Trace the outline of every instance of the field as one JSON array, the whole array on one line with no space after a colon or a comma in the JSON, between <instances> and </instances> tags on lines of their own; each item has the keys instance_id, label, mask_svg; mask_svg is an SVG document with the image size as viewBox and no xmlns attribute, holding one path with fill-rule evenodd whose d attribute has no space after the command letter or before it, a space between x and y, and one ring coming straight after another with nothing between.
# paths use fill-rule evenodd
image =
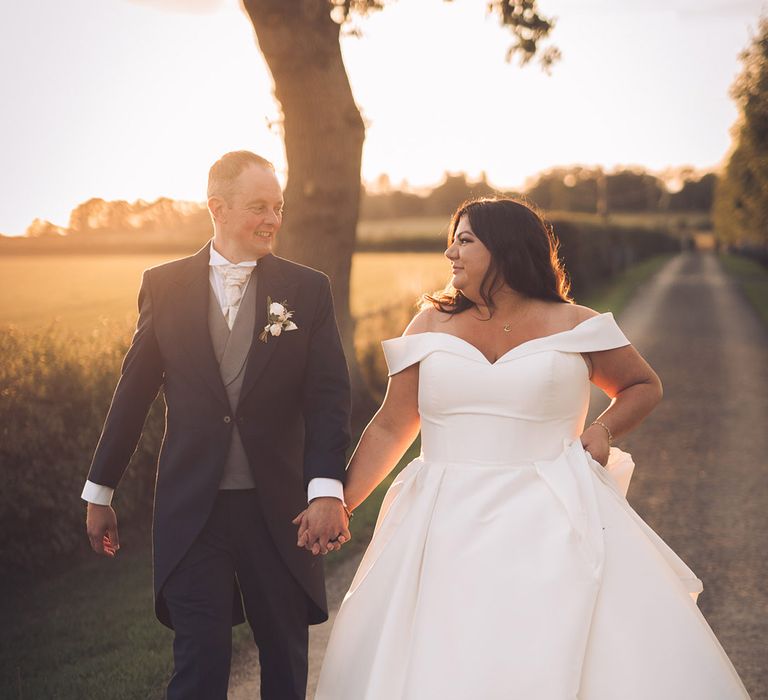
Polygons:
<instances>
[{"instance_id":1,"label":"field","mask_svg":"<svg viewBox=\"0 0 768 700\"><path fill-rule=\"evenodd\" d=\"M0 256L0 326L13 325L23 331L43 328L54 322L63 330L86 333L106 325L131 325L136 315L136 299L142 271L148 267L162 263L174 257L166 255L42 256ZM352 274L352 313L356 316L366 315L395 301L414 300L424 291L431 291L443 285L448 278L449 264L441 255L434 253L359 253L354 256Z\"/></svg>"},{"instance_id":2,"label":"field","mask_svg":"<svg viewBox=\"0 0 768 700\"><path fill-rule=\"evenodd\" d=\"M676 231L706 230L711 226L708 214L695 212L663 213L637 212L613 213L604 218L592 213L563 211L546 211L544 216L551 221L567 221L572 223L599 226L607 225L619 228L637 228L653 230ZM447 236L449 221L449 216L423 216L361 221L358 226L358 240L365 243L380 243L389 240L411 240L429 238L445 241Z\"/></svg>"},{"instance_id":3,"label":"field","mask_svg":"<svg viewBox=\"0 0 768 700\"><path fill-rule=\"evenodd\" d=\"M405 239L436 238L442 241L446 241L449 222L449 216L438 216L432 217L422 216L420 217L406 217L375 220L364 220L359 222L357 231L358 239L365 242L376 243L392 239L398 240Z\"/></svg>"}]
</instances>

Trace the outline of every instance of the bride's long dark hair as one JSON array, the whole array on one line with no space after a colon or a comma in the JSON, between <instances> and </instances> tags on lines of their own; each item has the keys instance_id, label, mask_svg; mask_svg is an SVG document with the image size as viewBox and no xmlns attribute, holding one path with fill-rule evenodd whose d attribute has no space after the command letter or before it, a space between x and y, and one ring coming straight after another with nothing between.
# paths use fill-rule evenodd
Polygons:
<instances>
[{"instance_id":1,"label":"bride's long dark hair","mask_svg":"<svg viewBox=\"0 0 768 700\"><path fill-rule=\"evenodd\" d=\"M448 234L448 246L452 245L461 217L467 215L474 235L490 250L491 262L480 286L480 296L490 311L494 309L493 294L502 283L519 293L531 298L567 303L573 303L570 293L570 284L562 262L558 256L559 243L552 229L536 211L518 200L507 198L483 198L467 201L460 205L451 217ZM476 305L450 284L445 289L422 296L421 307L433 306L453 315Z\"/></svg>"}]
</instances>

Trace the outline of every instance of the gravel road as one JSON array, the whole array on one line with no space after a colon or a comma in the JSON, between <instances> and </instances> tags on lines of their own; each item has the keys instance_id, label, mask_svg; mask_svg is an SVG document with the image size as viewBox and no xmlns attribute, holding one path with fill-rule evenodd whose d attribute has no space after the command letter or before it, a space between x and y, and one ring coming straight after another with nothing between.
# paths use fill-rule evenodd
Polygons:
<instances>
[{"instance_id":1,"label":"gravel road","mask_svg":"<svg viewBox=\"0 0 768 700\"><path fill-rule=\"evenodd\" d=\"M739 290L723 271L714 254L690 252L678 256L637 292L619 320L622 329L662 378L665 394L662 403L637 431L621 442L621 447L632 453L637 466L627 498L636 510L697 574L705 585L698 604L746 684L753 700L768 700L768 332Z\"/></svg>"}]
</instances>

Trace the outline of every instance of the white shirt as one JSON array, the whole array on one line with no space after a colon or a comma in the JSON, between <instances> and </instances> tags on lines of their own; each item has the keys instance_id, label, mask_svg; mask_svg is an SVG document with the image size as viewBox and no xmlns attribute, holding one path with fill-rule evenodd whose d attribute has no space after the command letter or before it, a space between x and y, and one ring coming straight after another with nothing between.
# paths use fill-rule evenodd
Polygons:
<instances>
[{"instance_id":1,"label":"white shirt","mask_svg":"<svg viewBox=\"0 0 768 700\"><path fill-rule=\"evenodd\" d=\"M258 261L244 261L236 264L232 263L219 253L211 243L210 249L209 272L209 281L216 297L222 309L222 313L226 313L226 296L224 290L224 284L222 266L232 266L256 269ZM321 497L334 497L343 501L343 486L340 480L328 478L314 478L308 484L308 501ZM114 493L114 489L87 480L81 496L85 501L101 505L110 505ZM233 320L237 313L237 309L233 309Z\"/></svg>"}]
</instances>

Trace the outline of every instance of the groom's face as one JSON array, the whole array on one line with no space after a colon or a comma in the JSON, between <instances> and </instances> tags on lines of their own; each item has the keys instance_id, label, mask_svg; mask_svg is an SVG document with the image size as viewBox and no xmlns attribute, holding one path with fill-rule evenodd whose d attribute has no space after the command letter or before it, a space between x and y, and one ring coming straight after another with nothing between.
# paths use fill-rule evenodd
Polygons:
<instances>
[{"instance_id":1,"label":"groom's face","mask_svg":"<svg viewBox=\"0 0 768 700\"><path fill-rule=\"evenodd\" d=\"M226 220L221 227L222 236L243 255L245 259L257 259L272 252L276 236L282 223L283 197L280 185L273 171L267 168L253 165L247 167L238 177L228 204Z\"/></svg>"}]
</instances>

